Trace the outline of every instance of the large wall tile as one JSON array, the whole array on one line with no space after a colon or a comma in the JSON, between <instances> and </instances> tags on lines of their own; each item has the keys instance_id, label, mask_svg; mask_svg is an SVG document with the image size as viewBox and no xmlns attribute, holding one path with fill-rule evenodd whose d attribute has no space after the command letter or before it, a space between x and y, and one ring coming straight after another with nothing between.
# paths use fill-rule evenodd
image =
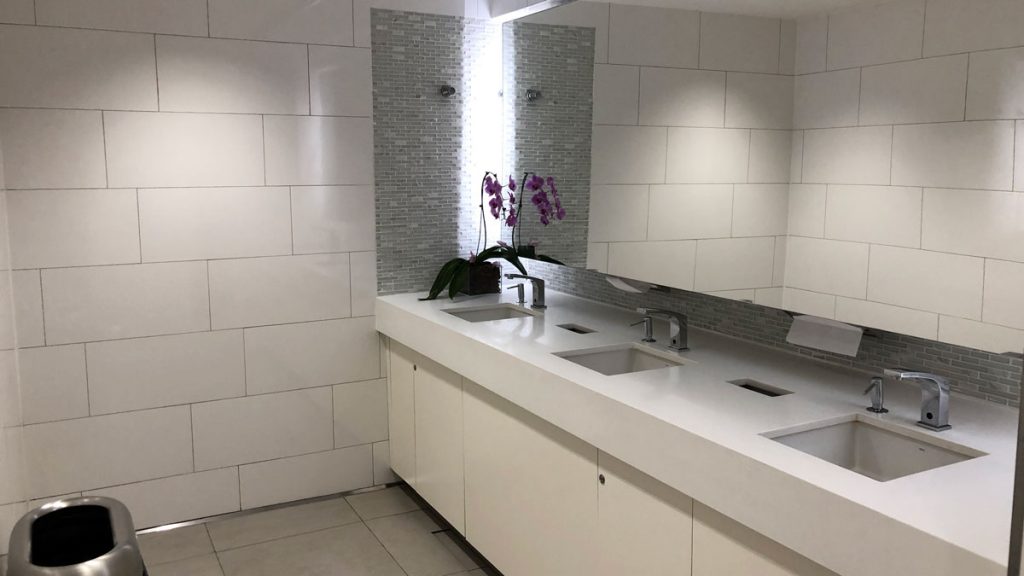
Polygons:
<instances>
[{"instance_id":1,"label":"large wall tile","mask_svg":"<svg viewBox=\"0 0 1024 576\"><path fill-rule=\"evenodd\" d=\"M922 247L929 250L995 258L1024 262L1024 195L1014 192L1000 192L973 190L939 189L927 189L924 196Z\"/></svg>"},{"instance_id":2,"label":"large wall tile","mask_svg":"<svg viewBox=\"0 0 1024 576\"><path fill-rule=\"evenodd\" d=\"M869 254L869 246L864 244L798 237L789 237L786 273L786 286L817 292L854 298L864 298L867 290Z\"/></svg>"},{"instance_id":3,"label":"large wall tile","mask_svg":"<svg viewBox=\"0 0 1024 576\"><path fill-rule=\"evenodd\" d=\"M26 24L30 25L35 23L35 13L34 0L4 0L0 5L0 23L19 24Z\"/></svg>"},{"instance_id":4,"label":"large wall tile","mask_svg":"<svg viewBox=\"0 0 1024 576\"><path fill-rule=\"evenodd\" d=\"M1019 330L958 318L941 315L939 323L939 341L997 353L1008 353L1019 354L1024 347L1024 330Z\"/></svg>"},{"instance_id":5,"label":"large wall tile","mask_svg":"<svg viewBox=\"0 0 1024 576\"><path fill-rule=\"evenodd\" d=\"M374 484L372 465L371 445L365 445L243 466L239 467L243 509L249 509L311 497L328 495L368 487Z\"/></svg>"},{"instance_id":6,"label":"large wall tile","mask_svg":"<svg viewBox=\"0 0 1024 576\"><path fill-rule=\"evenodd\" d=\"M825 185L795 184L790 186L789 192L788 223L788 231L790 235L820 238L824 237L825 228L827 192Z\"/></svg>"},{"instance_id":7,"label":"large wall tile","mask_svg":"<svg viewBox=\"0 0 1024 576\"><path fill-rule=\"evenodd\" d=\"M855 126L858 122L860 83L860 70L847 70L834 72L820 73L796 77L794 89L794 127L799 129Z\"/></svg>"},{"instance_id":8,"label":"large wall tile","mask_svg":"<svg viewBox=\"0 0 1024 576\"><path fill-rule=\"evenodd\" d=\"M917 248L921 245L922 192L921 188L913 188L878 186L855 186L833 185L828 187L825 232L825 238Z\"/></svg>"},{"instance_id":9,"label":"large wall tile","mask_svg":"<svg viewBox=\"0 0 1024 576\"><path fill-rule=\"evenodd\" d=\"M965 94L967 82L968 58L965 54L947 57L927 59L865 68L863 72L860 111L860 125L897 124L958 121L964 119Z\"/></svg>"},{"instance_id":10,"label":"large wall tile","mask_svg":"<svg viewBox=\"0 0 1024 576\"><path fill-rule=\"evenodd\" d=\"M750 144L750 131L738 129L682 128L670 128L668 132L668 142L666 183L746 183Z\"/></svg>"},{"instance_id":11,"label":"large wall tile","mask_svg":"<svg viewBox=\"0 0 1024 576\"><path fill-rule=\"evenodd\" d=\"M730 236L733 200L733 185L666 185L650 187L650 210L647 236L649 240L682 240L704 238L721 238Z\"/></svg>"},{"instance_id":12,"label":"large wall tile","mask_svg":"<svg viewBox=\"0 0 1024 576\"><path fill-rule=\"evenodd\" d=\"M845 128L822 130L809 130L804 133L804 148L802 181L806 183L852 184L889 184L892 158L892 146L893 128L886 126L880 127Z\"/></svg>"},{"instance_id":13,"label":"large wall tile","mask_svg":"<svg viewBox=\"0 0 1024 576\"><path fill-rule=\"evenodd\" d=\"M43 270L42 277L47 343L53 344L127 338L208 330L210 322L206 264L202 262L152 264Z\"/></svg>"},{"instance_id":14,"label":"large wall tile","mask_svg":"<svg viewBox=\"0 0 1024 576\"><path fill-rule=\"evenodd\" d=\"M1020 290L1024 283L1024 264L992 260L987 260L985 266L985 275L983 313L983 322L1002 325L1024 330L1024 291Z\"/></svg>"},{"instance_id":15,"label":"large wall tile","mask_svg":"<svg viewBox=\"0 0 1024 576\"><path fill-rule=\"evenodd\" d=\"M88 190L49 190L11 191L7 193L12 259L15 268L39 268L134 263L139 263L139 229L136 191L129 189L92 189Z\"/></svg>"},{"instance_id":16,"label":"large wall tile","mask_svg":"<svg viewBox=\"0 0 1024 576\"><path fill-rule=\"evenodd\" d=\"M680 289L692 290L694 283L694 270L696 255L696 241L677 241L675 242L651 242L613 243L609 246L608 265L608 274L627 278L638 279Z\"/></svg>"},{"instance_id":17,"label":"large wall tile","mask_svg":"<svg viewBox=\"0 0 1024 576\"><path fill-rule=\"evenodd\" d=\"M348 48L324 46L309 46L309 66L312 115L372 117L372 100L371 51L363 48Z\"/></svg>"},{"instance_id":18,"label":"large wall tile","mask_svg":"<svg viewBox=\"0 0 1024 576\"><path fill-rule=\"evenodd\" d=\"M23 349L18 352L18 364L22 403L23 421L28 424L84 417L89 415L89 402L86 379L86 360L84 346L80 345L63 346Z\"/></svg>"},{"instance_id":19,"label":"large wall tile","mask_svg":"<svg viewBox=\"0 0 1024 576\"><path fill-rule=\"evenodd\" d=\"M792 288L784 288L781 295L781 302L779 307L788 311L816 316L823 318L833 319L835 315L836 296Z\"/></svg>"},{"instance_id":20,"label":"large wall tile","mask_svg":"<svg viewBox=\"0 0 1024 576\"><path fill-rule=\"evenodd\" d=\"M608 274L608 262L609 248L610 244L606 243L588 243L586 269Z\"/></svg>"},{"instance_id":21,"label":"large wall tile","mask_svg":"<svg viewBox=\"0 0 1024 576\"><path fill-rule=\"evenodd\" d=\"M188 407L175 407L25 426L24 433L28 474L31 479L30 497L41 497L160 478L193 472L192 440Z\"/></svg>"},{"instance_id":22,"label":"large wall tile","mask_svg":"<svg viewBox=\"0 0 1024 576\"><path fill-rule=\"evenodd\" d=\"M319 0L313 3L306 0L209 0L210 36L220 37L322 44L351 45L353 41L353 0Z\"/></svg>"},{"instance_id":23,"label":"large wall tile","mask_svg":"<svg viewBox=\"0 0 1024 576\"><path fill-rule=\"evenodd\" d=\"M161 111L231 113L310 114L310 99L307 54L306 46L295 44L158 36L156 42L159 69L160 107Z\"/></svg>"},{"instance_id":24,"label":"large wall tile","mask_svg":"<svg viewBox=\"0 0 1024 576\"><path fill-rule=\"evenodd\" d=\"M1024 4L1016 0L929 0L924 45L924 56L940 55L1024 45Z\"/></svg>"},{"instance_id":25,"label":"large wall tile","mask_svg":"<svg viewBox=\"0 0 1024 576\"><path fill-rule=\"evenodd\" d=\"M266 183L273 185L316 185L373 184L374 169L373 162L373 129L371 119L357 118L270 116L265 118L266 148Z\"/></svg>"},{"instance_id":26,"label":"large wall tile","mask_svg":"<svg viewBox=\"0 0 1024 576\"><path fill-rule=\"evenodd\" d=\"M150 35L18 26L0 26L0 76L5 79L0 85L0 106L21 107L138 110L157 110L156 68L153 50L153 39Z\"/></svg>"},{"instance_id":27,"label":"large wall tile","mask_svg":"<svg viewBox=\"0 0 1024 576\"><path fill-rule=\"evenodd\" d=\"M331 319L350 316L349 254L327 254L321 255L210 261L210 296L213 328L218 329Z\"/></svg>"},{"instance_id":28,"label":"large wall tile","mask_svg":"<svg viewBox=\"0 0 1024 576\"><path fill-rule=\"evenodd\" d=\"M3 145L3 169L5 184L8 189L49 188L101 188L107 186L104 152L103 120L101 112L62 110L28 110L0 109L0 141Z\"/></svg>"},{"instance_id":29,"label":"large wall tile","mask_svg":"<svg viewBox=\"0 0 1024 576\"><path fill-rule=\"evenodd\" d=\"M359 318L247 329L245 335L247 387L249 394L261 394L375 379L380 377L379 340L375 331L373 317Z\"/></svg>"},{"instance_id":30,"label":"large wall tile","mask_svg":"<svg viewBox=\"0 0 1024 576\"><path fill-rule=\"evenodd\" d=\"M795 20L782 20L781 25L780 54L779 73L790 76L795 75L797 25Z\"/></svg>"},{"instance_id":31,"label":"large wall tile","mask_svg":"<svg viewBox=\"0 0 1024 576\"><path fill-rule=\"evenodd\" d=\"M967 122L904 126L894 128L892 183L896 185L1004 190L1012 190L1014 157L1014 126L1012 122Z\"/></svg>"},{"instance_id":32,"label":"large wall tile","mask_svg":"<svg viewBox=\"0 0 1024 576\"><path fill-rule=\"evenodd\" d=\"M222 331L93 343L87 344L90 405L94 415L208 401L245 395L245 366L242 331Z\"/></svg>"},{"instance_id":33,"label":"large wall tile","mask_svg":"<svg viewBox=\"0 0 1024 576\"><path fill-rule=\"evenodd\" d=\"M142 259L147 262L281 255L290 254L292 250L289 189L285 188L217 188L151 189L139 190L138 205L141 233Z\"/></svg>"},{"instance_id":34,"label":"large wall tile","mask_svg":"<svg viewBox=\"0 0 1024 576\"><path fill-rule=\"evenodd\" d=\"M895 2L857 7L834 13L829 16L828 55L828 69L837 69L907 60L921 57L926 0L903 0Z\"/></svg>"},{"instance_id":35,"label":"large wall tile","mask_svg":"<svg viewBox=\"0 0 1024 576\"><path fill-rule=\"evenodd\" d=\"M665 182L666 136L666 128L658 127L637 127L595 126L592 147L592 184L630 184L661 183Z\"/></svg>"},{"instance_id":36,"label":"large wall tile","mask_svg":"<svg viewBox=\"0 0 1024 576\"><path fill-rule=\"evenodd\" d=\"M984 264L982 259L918 250L880 246L872 246L868 295L869 300L976 320L981 319Z\"/></svg>"},{"instance_id":37,"label":"large wall tile","mask_svg":"<svg viewBox=\"0 0 1024 576\"><path fill-rule=\"evenodd\" d=\"M398 481L398 478L391 469L390 464L390 450L389 441L373 443L372 453L373 463L373 481L374 485L381 485Z\"/></svg>"},{"instance_id":38,"label":"large wall tile","mask_svg":"<svg viewBox=\"0 0 1024 576\"><path fill-rule=\"evenodd\" d=\"M1020 74L1024 66L1024 47L1014 49L974 53L970 55L970 76L968 86L966 119L970 120L1009 119L1024 118L1024 74Z\"/></svg>"},{"instance_id":39,"label":"large wall tile","mask_svg":"<svg viewBox=\"0 0 1024 576\"><path fill-rule=\"evenodd\" d=\"M803 183L803 170L804 144L805 135L803 131L794 131L792 137L792 146L790 164L790 183Z\"/></svg>"},{"instance_id":40,"label":"large wall tile","mask_svg":"<svg viewBox=\"0 0 1024 576\"><path fill-rule=\"evenodd\" d=\"M350 254L352 294L352 316L356 317L373 315L375 311L375 303L377 295L377 263L376 252L358 252Z\"/></svg>"},{"instance_id":41,"label":"large wall tile","mask_svg":"<svg viewBox=\"0 0 1024 576\"><path fill-rule=\"evenodd\" d=\"M1024 191L1024 121L1016 121L1015 154L1015 163L1014 172L1015 176L1014 183L1014 190L1019 191Z\"/></svg>"},{"instance_id":42,"label":"large wall tile","mask_svg":"<svg viewBox=\"0 0 1024 576\"><path fill-rule=\"evenodd\" d=\"M751 134L750 155L747 181L753 183L790 183L792 170L793 140L792 132L785 130L753 130Z\"/></svg>"},{"instance_id":43,"label":"large wall tile","mask_svg":"<svg viewBox=\"0 0 1024 576\"><path fill-rule=\"evenodd\" d=\"M779 73L780 37L780 20L773 19L705 12L701 14L700 68L707 69L748 72Z\"/></svg>"},{"instance_id":44,"label":"large wall tile","mask_svg":"<svg viewBox=\"0 0 1024 576\"><path fill-rule=\"evenodd\" d=\"M346 447L388 440L388 391L386 379L365 381L339 385L334 387L335 447Z\"/></svg>"},{"instance_id":45,"label":"large wall tile","mask_svg":"<svg viewBox=\"0 0 1024 576\"><path fill-rule=\"evenodd\" d=\"M296 254L357 251L369 251L375 248L375 222L374 189L369 186L345 186L341 187L292 187L291 192L294 250Z\"/></svg>"},{"instance_id":46,"label":"large wall tile","mask_svg":"<svg viewBox=\"0 0 1024 576\"><path fill-rule=\"evenodd\" d=\"M609 45L610 7L607 3L585 2L574 2L555 9L550 9L521 19L525 22L586 27L595 29L595 63L608 63ZM445 3L463 5L463 0L413 0L425 10L435 13L458 13L456 7L446 9ZM355 0L357 23L360 18L361 7L371 3L375 5L387 3L409 3L410 0ZM366 44L359 44L362 28L357 25L356 33L357 45L369 45L369 34L366 38ZM366 24L365 28L369 30L369 9L364 7L366 13L365 20ZM471 16L468 9L465 16Z\"/></svg>"},{"instance_id":47,"label":"large wall tile","mask_svg":"<svg viewBox=\"0 0 1024 576\"><path fill-rule=\"evenodd\" d=\"M733 237L762 236L785 236L788 230L789 192L789 184L752 184L752 185L735 185L733 213L732 232Z\"/></svg>"},{"instance_id":48,"label":"large wall tile","mask_svg":"<svg viewBox=\"0 0 1024 576\"><path fill-rule=\"evenodd\" d=\"M595 186L591 187L589 221L590 242L631 241L641 241L647 239L649 192L649 187L645 185L627 185L623 186Z\"/></svg>"},{"instance_id":49,"label":"large wall tile","mask_svg":"<svg viewBox=\"0 0 1024 576\"><path fill-rule=\"evenodd\" d=\"M16 423L9 420L4 420L5 427L0 432L0 447L3 451L5 458L5 466L0 467L0 501L5 504L15 502L24 502L27 498L25 486L27 480L24 476L25 470L21 464L24 460L23 449L24 445L20 420ZM8 397L4 397L5 402ZM18 398L13 398L15 402Z\"/></svg>"},{"instance_id":50,"label":"large wall tile","mask_svg":"<svg viewBox=\"0 0 1024 576\"><path fill-rule=\"evenodd\" d=\"M839 297L836 302L835 319L840 321L862 326L871 327L932 340L938 338L938 318L937 314L882 304L874 302Z\"/></svg>"},{"instance_id":51,"label":"large wall tile","mask_svg":"<svg viewBox=\"0 0 1024 576\"><path fill-rule=\"evenodd\" d=\"M42 302L42 294L40 274L39 270L26 270L22 271L14 271L11 275L13 287L17 341L18 347L22 348L40 346L44 345L44 332ZM0 315L0 322L4 322L3 315Z\"/></svg>"},{"instance_id":52,"label":"large wall tile","mask_svg":"<svg viewBox=\"0 0 1024 576\"><path fill-rule=\"evenodd\" d=\"M613 5L611 7L609 51L609 64L631 64L685 68L697 68L700 49L700 16L698 12L662 8Z\"/></svg>"},{"instance_id":53,"label":"large wall tile","mask_svg":"<svg viewBox=\"0 0 1024 576\"><path fill-rule=\"evenodd\" d=\"M115 30L198 36L207 36L207 0L36 0L37 21L39 25Z\"/></svg>"},{"instance_id":54,"label":"large wall tile","mask_svg":"<svg viewBox=\"0 0 1024 576\"><path fill-rule=\"evenodd\" d=\"M640 68L635 66L605 65L597 64L594 71L593 120L594 124L629 125L636 125L638 121L638 114L640 87Z\"/></svg>"},{"instance_id":55,"label":"large wall tile","mask_svg":"<svg viewBox=\"0 0 1024 576\"><path fill-rule=\"evenodd\" d=\"M329 450L333 447L333 425L331 387L218 401L193 405L192 410L196 470L205 470L238 464L248 463Z\"/></svg>"},{"instance_id":56,"label":"large wall tile","mask_svg":"<svg viewBox=\"0 0 1024 576\"><path fill-rule=\"evenodd\" d=\"M141 529L235 512L239 510L239 489L238 470L234 467L183 475L91 491L84 494L115 498L128 506L136 528Z\"/></svg>"},{"instance_id":57,"label":"large wall tile","mask_svg":"<svg viewBox=\"0 0 1024 576\"><path fill-rule=\"evenodd\" d=\"M726 77L725 73L664 68L645 68L640 71L640 104L639 121L641 125L722 127L724 117Z\"/></svg>"},{"instance_id":58,"label":"large wall tile","mask_svg":"<svg viewBox=\"0 0 1024 576\"><path fill-rule=\"evenodd\" d=\"M763 74L729 73L726 92L725 117L725 126L736 128L791 129L793 125L794 95L794 79L789 76Z\"/></svg>"},{"instance_id":59,"label":"large wall tile","mask_svg":"<svg viewBox=\"0 0 1024 576\"><path fill-rule=\"evenodd\" d=\"M712 291L756 288L772 286L774 247L774 238L728 238L724 239L702 240L697 242L695 291Z\"/></svg>"},{"instance_id":60,"label":"large wall tile","mask_svg":"<svg viewBox=\"0 0 1024 576\"><path fill-rule=\"evenodd\" d=\"M794 73L799 75L826 71L827 65L826 61L828 30L828 14L819 14L800 18L797 21L796 53Z\"/></svg>"},{"instance_id":61,"label":"large wall tile","mask_svg":"<svg viewBox=\"0 0 1024 576\"><path fill-rule=\"evenodd\" d=\"M163 113L104 112L110 186L117 187L251 186L264 184L263 137L260 116Z\"/></svg>"}]
</instances>

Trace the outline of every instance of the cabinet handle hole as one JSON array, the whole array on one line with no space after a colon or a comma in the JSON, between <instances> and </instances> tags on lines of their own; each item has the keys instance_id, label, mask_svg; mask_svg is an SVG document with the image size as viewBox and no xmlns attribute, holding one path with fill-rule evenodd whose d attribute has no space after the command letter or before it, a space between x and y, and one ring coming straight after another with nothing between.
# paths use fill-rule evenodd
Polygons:
<instances>
[{"instance_id":1,"label":"cabinet handle hole","mask_svg":"<svg viewBox=\"0 0 1024 576\"><path fill-rule=\"evenodd\" d=\"M603 474L599 474L599 482L602 486L603 485L606 483L606 479L604 475Z\"/></svg>"}]
</instances>

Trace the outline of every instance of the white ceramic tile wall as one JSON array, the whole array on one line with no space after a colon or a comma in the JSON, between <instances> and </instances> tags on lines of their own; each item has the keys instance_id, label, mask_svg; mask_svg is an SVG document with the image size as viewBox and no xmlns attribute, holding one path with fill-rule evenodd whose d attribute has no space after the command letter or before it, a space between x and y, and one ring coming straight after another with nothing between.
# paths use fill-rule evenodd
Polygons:
<instances>
[{"instance_id":1,"label":"white ceramic tile wall","mask_svg":"<svg viewBox=\"0 0 1024 576\"><path fill-rule=\"evenodd\" d=\"M787 270L786 285L839 296L834 315L848 321L998 352L1019 351L1024 335L1019 322L1024 304L1003 291L1024 256L1024 202L1018 198L1024 165L1020 118L1024 118L1024 88L1019 71L1024 60L1024 4L1010 0L901 0L853 8L798 20L794 128L803 129L799 167L795 160L790 181L825 185L815 189L794 185L790 193L789 234L843 241L870 250L870 270L858 266L858 278L849 278L850 268L836 269L819 281L802 274L801 258L810 249L809 239L790 238Z\"/></svg>"},{"instance_id":2,"label":"white ceramic tile wall","mask_svg":"<svg viewBox=\"0 0 1024 576\"><path fill-rule=\"evenodd\" d=\"M784 186L756 186L752 184L789 184L792 161L793 77L797 28L774 19L742 17L664 8L583 2L530 18L534 21L597 27L599 63L603 37L608 39L607 64L598 64L595 74L595 105L588 266L610 273L654 280L673 287L733 292L732 297L753 298L752 288L775 287L776 235L785 235L788 192ZM752 268L713 266L714 258L727 257L746 263L754 252L768 258Z\"/></svg>"},{"instance_id":3,"label":"white ceramic tile wall","mask_svg":"<svg viewBox=\"0 0 1024 576\"><path fill-rule=\"evenodd\" d=\"M374 221L370 7L384 7L464 15L470 3L460 0L209 0L6 0L0 3L0 183L8 187L17 334L0 326L0 398L22 397L13 373L15 353L21 358L26 416L4 408L0 424L24 424L30 494L18 494L7 473L0 480L0 505L38 498L87 492L111 495L128 502L140 528L362 487L394 479L387 470L386 403L381 405L379 341L373 329L376 268ZM0 322L12 323L9 291L4 291ZM607 31L604 27L601 60L607 61ZM5 434L3 448L21 451Z\"/></svg>"}]
</instances>

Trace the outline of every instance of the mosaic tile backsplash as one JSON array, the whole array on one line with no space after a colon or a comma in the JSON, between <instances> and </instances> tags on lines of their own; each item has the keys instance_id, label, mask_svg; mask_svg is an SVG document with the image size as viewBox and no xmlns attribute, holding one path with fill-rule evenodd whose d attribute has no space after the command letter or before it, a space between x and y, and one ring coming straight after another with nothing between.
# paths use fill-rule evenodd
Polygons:
<instances>
[{"instance_id":1,"label":"mosaic tile backsplash","mask_svg":"<svg viewBox=\"0 0 1024 576\"><path fill-rule=\"evenodd\" d=\"M710 330L834 364L872 372L899 367L930 372L948 377L955 392L1019 408L1023 362L1020 356L1002 355L874 329L866 331L858 356L854 358L792 345L785 341L792 319L787 312L773 308L691 292L671 289L666 292L653 291L645 294L630 294L617 289L606 282L604 274L586 270L557 266L535 261L528 261L529 272L545 279L550 289L604 303L628 308L651 307L672 309L687 314L691 326Z\"/></svg>"}]
</instances>

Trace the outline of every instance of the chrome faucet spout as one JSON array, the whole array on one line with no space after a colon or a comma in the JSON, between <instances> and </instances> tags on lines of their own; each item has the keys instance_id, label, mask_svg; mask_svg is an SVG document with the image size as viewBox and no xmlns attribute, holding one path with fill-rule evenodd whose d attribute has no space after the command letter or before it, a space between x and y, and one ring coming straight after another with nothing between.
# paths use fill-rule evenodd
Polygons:
<instances>
[{"instance_id":1,"label":"chrome faucet spout","mask_svg":"<svg viewBox=\"0 0 1024 576\"><path fill-rule=\"evenodd\" d=\"M668 319L670 326L669 334L670 338L669 348L678 351L688 351L688 317L684 314L668 310L645 308L638 308L638 312L647 316L656 316Z\"/></svg>"},{"instance_id":2,"label":"chrome faucet spout","mask_svg":"<svg viewBox=\"0 0 1024 576\"><path fill-rule=\"evenodd\" d=\"M526 275L509 273L504 276L508 279L522 279L530 281L532 285L532 297L533 301L532 308L537 309L543 309L547 308L545 294L545 282L543 279Z\"/></svg>"},{"instance_id":3,"label":"chrome faucet spout","mask_svg":"<svg viewBox=\"0 0 1024 576\"><path fill-rule=\"evenodd\" d=\"M951 429L949 424L950 382L944 377L929 373L886 369L883 375L898 380L914 380L920 385L922 394L921 415L918 425L934 431L941 431Z\"/></svg>"}]
</instances>

